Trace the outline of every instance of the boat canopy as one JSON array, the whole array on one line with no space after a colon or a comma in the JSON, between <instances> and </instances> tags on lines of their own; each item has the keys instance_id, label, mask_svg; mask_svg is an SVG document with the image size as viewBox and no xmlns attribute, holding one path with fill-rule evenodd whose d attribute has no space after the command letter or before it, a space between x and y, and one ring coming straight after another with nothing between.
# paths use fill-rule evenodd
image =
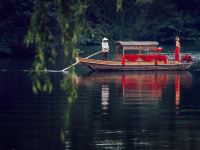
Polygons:
<instances>
[{"instance_id":1,"label":"boat canopy","mask_svg":"<svg viewBox=\"0 0 200 150\"><path fill-rule=\"evenodd\" d=\"M122 48L124 50L156 50L156 49L159 44L158 42L154 41L117 41L116 43L118 47L118 48Z\"/></svg>"}]
</instances>

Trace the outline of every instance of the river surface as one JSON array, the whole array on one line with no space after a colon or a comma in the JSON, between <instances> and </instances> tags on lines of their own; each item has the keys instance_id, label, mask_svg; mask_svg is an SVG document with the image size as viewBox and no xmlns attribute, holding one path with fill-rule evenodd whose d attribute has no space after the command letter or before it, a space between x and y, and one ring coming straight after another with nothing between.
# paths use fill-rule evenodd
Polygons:
<instances>
[{"instance_id":1,"label":"river surface","mask_svg":"<svg viewBox=\"0 0 200 150\"><path fill-rule=\"evenodd\" d=\"M31 60L27 59L6 59L0 60L0 149L3 150L103 150L130 150L134 149L143 150L200 150L200 53L194 50L189 52L193 57L195 62L189 71L184 71L130 72L89 72L86 67L79 65L76 67L77 73L74 84L77 92L77 99L68 99L69 94L59 85L63 83L62 79L67 75L60 72L49 72L54 87L51 94L45 93L34 94L32 88L32 79L29 70L31 70ZM80 50L80 56L87 56L93 53L95 48L91 48L89 51ZM174 54L166 52L172 59ZM63 68L57 66L58 70ZM113 55L109 55L111 60Z\"/></svg>"}]
</instances>

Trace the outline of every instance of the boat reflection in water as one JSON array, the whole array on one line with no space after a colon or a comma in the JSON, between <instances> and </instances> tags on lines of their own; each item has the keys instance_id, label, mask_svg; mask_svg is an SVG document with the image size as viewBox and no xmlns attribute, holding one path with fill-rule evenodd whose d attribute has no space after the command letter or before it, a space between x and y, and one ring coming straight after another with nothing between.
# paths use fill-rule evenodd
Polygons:
<instances>
[{"instance_id":1,"label":"boat reflection in water","mask_svg":"<svg viewBox=\"0 0 200 150\"><path fill-rule=\"evenodd\" d=\"M195 124L197 119L191 120L186 110L188 101L187 95L192 87L192 75L188 72L182 71L184 72L163 72L159 71L153 72L96 72L86 76L81 76L77 77L78 95L77 104L76 108L81 108L80 110L76 109L74 120L75 123L81 125L79 134L86 136L79 141L77 136L74 142L78 145L85 145L87 139L91 143L86 144L88 147L92 145L92 149L167 149L165 150L179 149L190 150L186 145L193 145L190 140L192 138L196 138L200 137L191 133L192 129L188 128L192 120ZM73 123L72 130L76 131L75 125ZM85 108L83 112L80 111Z\"/></svg>"},{"instance_id":2,"label":"boat reflection in water","mask_svg":"<svg viewBox=\"0 0 200 150\"><path fill-rule=\"evenodd\" d=\"M146 73L148 74L142 73L137 73L139 74L126 75L122 75L121 79L121 83L123 91L123 101L127 103L130 102L135 102L137 101L139 103L150 103L154 102L154 103L161 99L162 94L162 90L165 89L170 79L170 75L169 74L153 73Z\"/></svg>"},{"instance_id":3,"label":"boat reflection in water","mask_svg":"<svg viewBox=\"0 0 200 150\"><path fill-rule=\"evenodd\" d=\"M107 84L103 84L102 87L101 95L101 99L102 103L101 101L102 109L107 110L108 109L109 99L109 86Z\"/></svg>"},{"instance_id":4,"label":"boat reflection in water","mask_svg":"<svg viewBox=\"0 0 200 150\"><path fill-rule=\"evenodd\" d=\"M101 102L103 110L108 108L110 91L109 86L115 84L115 92L121 93L120 96L123 104L144 104L157 103L163 99L163 94L166 90L168 86L174 86L174 91L172 91L175 96L175 102L176 108L179 108L180 102L180 92L181 88L179 87L185 88L190 87L192 83L192 76L190 72L184 71L178 71L166 72L162 71L150 72L137 72L96 72L88 76L83 77L81 76L77 78L77 84L90 86L95 85L101 85Z\"/></svg>"}]
</instances>

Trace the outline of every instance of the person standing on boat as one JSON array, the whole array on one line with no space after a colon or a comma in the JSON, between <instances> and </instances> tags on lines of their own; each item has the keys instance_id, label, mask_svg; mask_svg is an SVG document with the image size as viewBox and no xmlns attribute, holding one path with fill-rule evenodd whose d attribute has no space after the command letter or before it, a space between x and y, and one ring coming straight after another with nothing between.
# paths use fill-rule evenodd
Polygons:
<instances>
[{"instance_id":1,"label":"person standing on boat","mask_svg":"<svg viewBox=\"0 0 200 150\"><path fill-rule=\"evenodd\" d=\"M108 40L105 36L102 41L102 47L103 59L106 60L107 60L108 53L109 51L109 47Z\"/></svg>"},{"instance_id":2,"label":"person standing on boat","mask_svg":"<svg viewBox=\"0 0 200 150\"><path fill-rule=\"evenodd\" d=\"M180 45L180 41L179 37L176 37L175 42L176 40L176 46L175 51L174 60L177 62L179 62L179 55L181 46Z\"/></svg>"}]
</instances>

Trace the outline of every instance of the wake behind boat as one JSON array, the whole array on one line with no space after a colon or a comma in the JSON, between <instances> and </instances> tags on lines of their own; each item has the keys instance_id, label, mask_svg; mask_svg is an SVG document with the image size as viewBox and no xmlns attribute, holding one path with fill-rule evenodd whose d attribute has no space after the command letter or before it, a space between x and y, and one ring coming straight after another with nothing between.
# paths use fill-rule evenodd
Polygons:
<instances>
[{"instance_id":1,"label":"wake behind boat","mask_svg":"<svg viewBox=\"0 0 200 150\"><path fill-rule=\"evenodd\" d=\"M136 71L157 70L186 70L190 68L190 67L193 63L191 56L190 56L186 54L180 58L179 57L180 47L179 38L176 38L176 46L174 59L173 61L169 61L167 56L163 54L161 54L162 48L158 47L159 43L155 41L120 41L116 42L116 56L115 60L100 60L92 59L77 57L77 61L84 65L85 65L94 71L97 70L118 71Z\"/></svg>"}]
</instances>

